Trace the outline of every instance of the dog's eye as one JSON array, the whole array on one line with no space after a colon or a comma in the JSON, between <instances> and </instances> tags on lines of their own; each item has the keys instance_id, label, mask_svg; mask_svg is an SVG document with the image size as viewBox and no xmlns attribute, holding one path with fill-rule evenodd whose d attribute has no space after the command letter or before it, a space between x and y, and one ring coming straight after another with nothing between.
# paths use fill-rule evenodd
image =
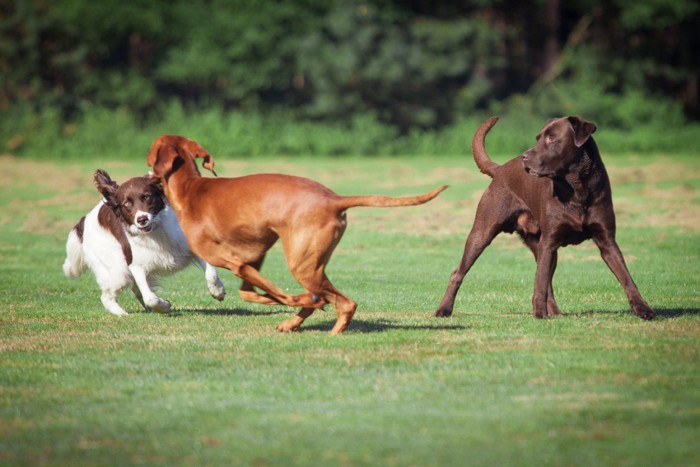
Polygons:
<instances>
[{"instance_id":1,"label":"dog's eye","mask_svg":"<svg viewBox=\"0 0 700 467\"><path fill-rule=\"evenodd\" d=\"M149 194L144 194L142 197L142 201L144 202L148 202L151 198L151 195Z\"/></svg>"},{"instance_id":2,"label":"dog's eye","mask_svg":"<svg viewBox=\"0 0 700 467\"><path fill-rule=\"evenodd\" d=\"M128 200L123 203L123 207L129 210L133 207L133 203L129 200Z\"/></svg>"},{"instance_id":3,"label":"dog's eye","mask_svg":"<svg viewBox=\"0 0 700 467\"><path fill-rule=\"evenodd\" d=\"M546 143L549 144L550 144L556 141L556 138L551 135L546 135L545 138Z\"/></svg>"}]
</instances>

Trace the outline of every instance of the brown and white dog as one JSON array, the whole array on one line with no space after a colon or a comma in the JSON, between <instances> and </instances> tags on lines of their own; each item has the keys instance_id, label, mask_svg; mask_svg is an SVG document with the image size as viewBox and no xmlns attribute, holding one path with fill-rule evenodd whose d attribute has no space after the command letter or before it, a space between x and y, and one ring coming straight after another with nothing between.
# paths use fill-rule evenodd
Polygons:
<instances>
[{"instance_id":1,"label":"brown and white dog","mask_svg":"<svg viewBox=\"0 0 700 467\"><path fill-rule=\"evenodd\" d=\"M499 118L493 117L482 124L473 137L472 148L475 161L481 172L494 179L482 196L477 209L473 226L467 238L462 259L451 277L445 294L436 312L437 316L451 316L456 295L465 276L482 252L500 232L517 232L534 255L537 264L532 305L534 318L554 317L561 313L555 301L552 280L556 268L558 248L592 239L596 243L605 262L623 287L634 315L647 320L654 318L655 313L641 296L629 272L615 238L616 225L610 184L606 170L592 135L596 130L596 125L577 116L551 119L536 136L537 144L519 156L500 166L490 159L484 147L485 136Z\"/></svg>"},{"instance_id":2,"label":"brown and white dog","mask_svg":"<svg viewBox=\"0 0 700 467\"><path fill-rule=\"evenodd\" d=\"M155 276L172 274L194 263L204 268L207 284L211 295L219 301L225 297L225 290L214 267L203 261L191 252L175 214L166 202L159 180L149 177L134 177L119 185L111 179L106 172L99 170L94 175L94 182L103 199L86 216L82 217L69 234L66 246L67 257L63 265L64 274L69 277L79 277L87 266L93 272L102 291L101 300L107 311L116 315L128 314L117 302L118 293L128 285L145 309L165 314L171 310L171 303L160 298L151 289L156 284Z\"/></svg>"},{"instance_id":3,"label":"brown and white dog","mask_svg":"<svg viewBox=\"0 0 700 467\"><path fill-rule=\"evenodd\" d=\"M176 213L193 251L205 260L218 267L225 267L244 280L239 293L244 300L266 304L281 304L302 308L296 316L277 325L279 331L294 331L315 310L330 302L336 310L337 320L331 332L337 334L345 329L355 313L356 303L334 287L326 275L325 268L347 225L345 210L357 206L396 207L423 204L437 196L446 186L421 195L396 198L376 195L362 196L341 196L311 179L280 174L257 174L234 178L205 178L200 175L195 158L204 158L203 167L213 172L214 160L199 143L180 136L163 135L155 140L147 157L147 163L163 183L166 196ZM283 291L259 272L266 253L279 238L282 242L288 266L293 276L305 290L303 294L291 295Z\"/></svg>"}]
</instances>

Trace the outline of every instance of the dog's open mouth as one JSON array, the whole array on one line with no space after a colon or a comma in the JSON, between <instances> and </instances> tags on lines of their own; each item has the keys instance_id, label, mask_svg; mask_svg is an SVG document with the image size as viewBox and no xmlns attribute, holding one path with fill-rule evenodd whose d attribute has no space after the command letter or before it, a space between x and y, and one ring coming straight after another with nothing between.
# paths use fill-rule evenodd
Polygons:
<instances>
[{"instance_id":1,"label":"dog's open mouth","mask_svg":"<svg viewBox=\"0 0 700 467\"><path fill-rule=\"evenodd\" d=\"M149 225L141 226L137 226L140 232L146 233L150 233L153 229L153 224L147 224Z\"/></svg>"}]
</instances>

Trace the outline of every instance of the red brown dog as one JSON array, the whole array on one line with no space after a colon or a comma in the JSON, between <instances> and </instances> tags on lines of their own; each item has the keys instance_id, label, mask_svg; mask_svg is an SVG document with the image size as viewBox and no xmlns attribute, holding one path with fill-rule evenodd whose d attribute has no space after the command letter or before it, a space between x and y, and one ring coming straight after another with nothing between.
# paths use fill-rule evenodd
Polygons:
<instances>
[{"instance_id":1,"label":"red brown dog","mask_svg":"<svg viewBox=\"0 0 700 467\"><path fill-rule=\"evenodd\" d=\"M201 178L195 159L203 158L203 167L214 172L214 159L198 143L181 136L164 135L155 140L147 157L147 163L161 180L167 197L194 252L210 264L228 269L243 280L239 293L243 300L266 304L280 304L302 308L296 316L279 324L276 329L283 332L296 330L314 310L330 302L337 311L337 320L330 333L341 333L351 321L356 309L356 303L337 290L326 276L325 268L347 225L345 210L357 206L396 207L422 204L436 197L446 186L441 187L423 195L395 198L375 195L365 196L340 196L318 183L305 178L279 174L259 174L233 178ZM266 253L278 239L281 239L288 266L293 276L305 290L303 294L291 295L284 292L259 272ZM259 294L254 288L261 289L266 294Z\"/></svg>"},{"instance_id":2,"label":"red brown dog","mask_svg":"<svg viewBox=\"0 0 700 467\"><path fill-rule=\"evenodd\" d=\"M533 315L537 318L553 317L561 313L555 301L552 285L552 279L557 263L557 248L577 244L591 238L599 248L603 259L624 288L633 312L642 319L651 319L656 315L641 296L627 268L622 254L615 240L616 227L609 179L592 134L596 129L595 125L576 116L550 120L537 135L537 145L501 166L495 163L487 155L484 145L485 136L499 118L493 117L482 124L473 138L472 149L475 160L481 172L494 179L482 196L478 206L473 226L468 236L461 262L452 275L444 296L436 312L436 316L451 316L456 295L466 274L483 251L500 232L517 232L534 255L537 263L534 292L532 299Z\"/></svg>"}]
</instances>

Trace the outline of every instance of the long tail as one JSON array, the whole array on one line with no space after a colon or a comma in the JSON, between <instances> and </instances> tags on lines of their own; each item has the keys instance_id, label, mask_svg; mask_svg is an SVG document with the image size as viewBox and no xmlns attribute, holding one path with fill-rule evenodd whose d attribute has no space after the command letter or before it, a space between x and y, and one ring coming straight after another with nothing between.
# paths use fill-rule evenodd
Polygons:
<instances>
[{"instance_id":1,"label":"long tail","mask_svg":"<svg viewBox=\"0 0 700 467\"><path fill-rule=\"evenodd\" d=\"M82 245L82 235L84 222L85 218L83 217L77 225L70 231L66 245L66 258L63 265L63 272L68 277L79 277L85 269L86 267Z\"/></svg>"},{"instance_id":2,"label":"long tail","mask_svg":"<svg viewBox=\"0 0 700 467\"><path fill-rule=\"evenodd\" d=\"M423 204L431 200L449 186L445 185L428 192L420 195L400 197L391 197L379 195L343 196L339 196L336 204L340 211L352 207L364 206L367 207L394 207L411 206Z\"/></svg>"},{"instance_id":3,"label":"long tail","mask_svg":"<svg viewBox=\"0 0 700 467\"><path fill-rule=\"evenodd\" d=\"M474 159L480 171L485 174L493 178L495 171L500 165L491 160L486 151L484 142L486 135L489 131L496 123L498 121L498 117L493 116L480 125L475 134L472 140L472 151Z\"/></svg>"}]
</instances>

